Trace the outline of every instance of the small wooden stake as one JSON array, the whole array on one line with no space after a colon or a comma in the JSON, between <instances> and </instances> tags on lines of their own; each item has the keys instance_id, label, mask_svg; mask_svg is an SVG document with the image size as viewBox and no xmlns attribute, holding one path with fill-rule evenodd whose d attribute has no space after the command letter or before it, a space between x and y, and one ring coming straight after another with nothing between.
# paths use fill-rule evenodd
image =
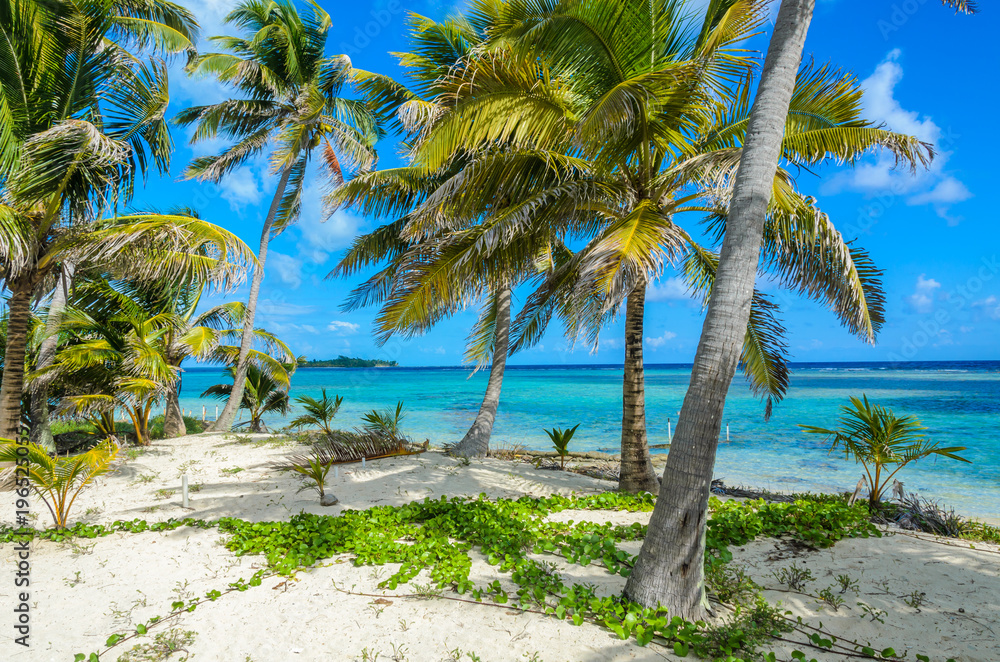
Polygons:
<instances>
[{"instance_id":1,"label":"small wooden stake","mask_svg":"<svg viewBox=\"0 0 1000 662\"><path fill-rule=\"evenodd\" d=\"M188 478L187 474L182 474L182 507L188 510L189 506L189 497L188 482Z\"/></svg>"},{"instance_id":2,"label":"small wooden stake","mask_svg":"<svg viewBox=\"0 0 1000 662\"><path fill-rule=\"evenodd\" d=\"M668 419L667 423L668 425L668 431L667 429L668 435L668 443L672 443L671 422L669 418Z\"/></svg>"}]
</instances>

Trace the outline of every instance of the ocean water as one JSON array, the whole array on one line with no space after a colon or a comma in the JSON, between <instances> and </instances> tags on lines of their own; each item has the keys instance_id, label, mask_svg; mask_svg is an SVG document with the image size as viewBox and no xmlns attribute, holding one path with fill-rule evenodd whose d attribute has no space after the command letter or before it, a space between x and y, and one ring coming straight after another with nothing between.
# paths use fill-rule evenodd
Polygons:
<instances>
[{"instance_id":1,"label":"ocean water","mask_svg":"<svg viewBox=\"0 0 1000 662\"><path fill-rule=\"evenodd\" d=\"M828 454L828 444L820 436L803 433L797 423L836 427L839 409L853 395L865 394L875 403L890 407L898 414L915 414L927 428L926 435L946 446L964 446L972 465L944 458L928 458L904 469L900 476L906 489L953 506L959 513L1000 521L1000 362L939 362L904 364L793 364L791 387L784 401L776 405L770 422L763 421L764 407L738 374L728 395L724 418L729 427L729 441L723 425L715 475L728 483L788 491L851 491L863 472L860 466L838 454ZM322 387L345 398L336 422L342 428L357 426L365 412L405 403L404 431L416 440L430 439L433 444L458 441L475 418L485 387L488 374L460 368L412 368L366 369L311 368L298 370L293 377L291 395L319 395ZM543 429L579 425L571 449L617 452L620 441L622 368L618 366L512 366L507 369L493 440L520 443L535 450L552 447ZM654 365L646 367L647 422L650 445L667 443L668 421L675 425L690 374L690 365ZM188 368L182 378L181 406L200 417L203 404L213 419L217 401L198 397L207 386L224 381L221 369ZM296 414L294 406L288 417L264 419L269 426L280 427Z\"/></svg>"}]
</instances>

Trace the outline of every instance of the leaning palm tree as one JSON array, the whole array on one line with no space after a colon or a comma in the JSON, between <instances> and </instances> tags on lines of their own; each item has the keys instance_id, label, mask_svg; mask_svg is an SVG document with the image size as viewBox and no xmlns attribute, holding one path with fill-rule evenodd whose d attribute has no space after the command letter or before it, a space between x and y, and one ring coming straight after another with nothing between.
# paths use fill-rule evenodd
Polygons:
<instances>
[{"instance_id":1,"label":"leaning palm tree","mask_svg":"<svg viewBox=\"0 0 1000 662\"><path fill-rule=\"evenodd\" d=\"M782 154L787 114L807 32L813 15L814 0L782 0L764 65L762 77L747 124L749 137L741 156L731 197L729 231L722 245L719 270L693 366L690 385L684 400L665 473L684 468L683 478L675 481L659 497L650 522L649 532L626 587L625 596L648 606L662 605L681 616L700 619L707 611L702 564L680 565L687 559L700 555L703 550L708 499L725 398L735 372L741 339L739 333L748 317L771 185ZM973 13L976 6L967 0L943 0L960 12Z\"/></svg>"},{"instance_id":2,"label":"leaning palm tree","mask_svg":"<svg viewBox=\"0 0 1000 662\"><path fill-rule=\"evenodd\" d=\"M481 154L483 141L504 145L437 188L410 217L410 236L463 229L479 218L484 201L503 200L506 206L476 230L477 253L463 262L488 265L487 254L517 255L508 238L535 235L542 239L585 238L591 242L558 269L518 317L515 350L538 339L553 311L560 310L573 339L585 319L595 341L602 322L625 301L627 321L622 443L624 490L658 489L645 439L641 349L643 301L647 284L668 262L690 256L696 285L706 294L710 257L674 219L685 212L706 209L695 200L723 188L716 179L739 154L751 65L737 45L763 20L762 5L756 2L714 2L697 30L686 29L683 3L559 4L518 15L499 36L490 58L483 54L441 80L451 102L413 148L414 167L436 173L454 162L456 154ZM879 324L878 290L861 251L849 251L811 204L791 188L784 172L774 183L785 240L796 239L797 264L775 255L775 267L790 285L828 300L852 330L869 332ZM786 150L800 162L828 152L830 128L849 138L832 156L846 160L882 144L910 156L921 151L917 141L872 127L856 119L858 92L837 72L826 68L802 72L799 111L789 122L799 134ZM761 294L747 330L744 366L755 387L772 397L780 397L787 383L772 306ZM572 36L595 29L607 32L573 47ZM400 195L413 195L412 177L394 183ZM819 271L828 281L809 271L831 259L838 267ZM811 223L809 232L786 232L806 220ZM551 173L551 183L539 182L538 170ZM440 294L432 280L427 295ZM837 268L851 277L837 281ZM636 48L652 56L636 59ZM813 124L801 120L819 112ZM621 12L629 19L611 20Z\"/></svg>"},{"instance_id":3,"label":"leaning palm tree","mask_svg":"<svg viewBox=\"0 0 1000 662\"><path fill-rule=\"evenodd\" d=\"M287 414L289 406L288 385L288 372L281 373L266 369L252 362L247 372L247 381L238 410L245 409L249 411L249 419L235 427L247 426L249 432L266 432L267 428L262 419L265 414L277 413L283 415ZM222 400L227 400L233 397L233 384L224 383L211 386L202 393L202 397L210 396ZM226 369L231 376L235 373L235 366ZM285 366L286 371L294 366Z\"/></svg>"},{"instance_id":4,"label":"leaning palm tree","mask_svg":"<svg viewBox=\"0 0 1000 662\"><path fill-rule=\"evenodd\" d=\"M499 252L490 264L477 259L476 229L467 227L457 232L433 233L417 227L419 207L440 187L461 176L480 161L467 154L438 170L410 166L360 175L330 196L331 203L352 205L365 214L398 216L398 220L358 238L330 276L348 276L377 263L387 263L379 272L354 291L344 306L348 310L379 303L383 308L376 325L382 342L395 332L410 335L425 332L441 319L480 301L481 315L471 332L465 358L477 370L489 365L490 372L486 391L473 423L451 452L466 457L486 454L499 405L510 335L512 289L534 271L532 261L498 263ZM438 22L414 15L410 18L412 51L399 56L401 64L407 69L409 88L388 77L362 71L354 72L360 87L384 121L405 132L410 146L425 138L447 111L453 90L450 85L456 71L464 70L480 55L476 47L483 43L495 20L494 7L483 5L472 19L461 17ZM482 220L503 206L503 201L480 200L473 215Z\"/></svg>"},{"instance_id":5,"label":"leaning palm tree","mask_svg":"<svg viewBox=\"0 0 1000 662\"><path fill-rule=\"evenodd\" d=\"M164 114L168 102L166 64L159 56L191 51L198 29L191 13L166 0L151 0L142 3L98 0L59 0L50 3L6 1L0 4L0 57L4 64L0 70L0 190L0 276L9 291L10 325L6 349L6 369L0 391L0 435L12 437L17 433L23 383L27 323L36 291L54 286L54 276L67 265L82 266L98 261L108 271L144 278L197 272L205 279L230 285L238 283L242 270L238 262L253 260L252 255L240 252L233 235L196 219L171 215L104 218L105 212L130 201L137 175L144 175L151 165L164 172L169 164L171 142ZM190 260L192 248L211 246L206 254ZM59 311L50 309L51 328L58 328Z\"/></svg>"},{"instance_id":6,"label":"leaning palm tree","mask_svg":"<svg viewBox=\"0 0 1000 662\"><path fill-rule=\"evenodd\" d=\"M227 16L227 22L241 31L243 36L217 36L210 39L224 51L200 55L188 68L193 75L210 75L229 85L243 98L232 98L214 105L189 107L176 116L178 124L196 126L192 142L215 138L220 132L236 142L219 155L196 158L188 167L186 177L217 182L272 145L270 157L272 170L278 175L276 190L262 228L258 258L260 265L254 272L244 316L240 350L234 373L234 398L230 399L214 426L215 431L231 428L240 402L250 358L257 302L270 238L294 222L298 216L309 165L315 150L320 150L320 165L334 186L343 183L342 163L366 170L376 162L375 144L381 134L374 116L362 102L340 96L351 75L351 61L345 56L329 57L324 53L332 19L313 2L308 15L300 15L291 0L243 1Z\"/></svg>"}]
</instances>

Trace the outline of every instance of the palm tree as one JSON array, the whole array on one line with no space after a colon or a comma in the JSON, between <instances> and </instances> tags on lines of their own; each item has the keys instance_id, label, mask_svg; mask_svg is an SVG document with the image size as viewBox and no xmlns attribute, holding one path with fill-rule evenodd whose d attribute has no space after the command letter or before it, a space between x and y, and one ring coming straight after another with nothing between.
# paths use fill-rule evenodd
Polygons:
<instances>
[{"instance_id":1,"label":"palm tree","mask_svg":"<svg viewBox=\"0 0 1000 662\"><path fill-rule=\"evenodd\" d=\"M702 563L708 499L725 398L735 371L741 339L738 335L749 315L749 304L754 283L771 184L782 153L787 114L807 32L812 16L815 0L782 0L764 65L763 75L748 121L748 141L742 153L730 204L730 229L723 242L718 275L704 325L665 473L678 475L660 495L652 516L647 536L625 590L627 597L648 606L663 605L681 617L700 619L707 611ZM943 0L958 11L972 13L976 6L966 0Z\"/></svg>"},{"instance_id":2,"label":"palm tree","mask_svg":"<svg viewBox=\"0 0 1000 662\"><path fill-rule=\"evenodd\" d=\"M534 235L538 242L523 242L522 263L537 246L568 236L591 239L589 244L560 267L526 305L515 323L515 350L538 339L552 313L558 309L574 339L584 318L595 343L601 324L626 301L626 375L623 381L622 489L657 491L657 482L648 455L644 420L642 358L642 320L646 285L669 262L691 255L695 284L707 295L709 256L674 219L683 212L703 210L694 200L715 191L739 155L739 142L745 133L750 64L737 45L764 20L760 2L713 3L698 31L685 29L683 3L624 3L563 3L519 13L493 35L499 45L492 57L481 56L438 85L449 90L450 104L413 148L414 166L433 172L454 162L453 154L480 153L483 140L504 145L504 149L475 161L421 202L412 234L463 228L489 200L509 201L476 231L477 259L483 263L483 247L502 247L511 262L516 251L506 238ZM784 225L776 230L785 244L775 244L774 265L785 281L828 302L854 331L870 331L878 325L877 284L863 274L864 252L848 250L843 239L792 186L784 172L773 184ZM827 68L802 71L796 115L788 120L798 134L787 150L798 164L828 153L846 160L882 144L911 158L921 149L915 140L875 128L856 118L858 92L848 79ZM772 306L758 293L743 365L754 386L778 398L787 384ZM531 178L533 189L525 187L527 163L553 173L550 183ZM834 269L810 273L830 259L852 277L842 280ZM411 178L398 177L398 195L415 195ZM789 240L796 241L797 263L780 257ZM791 232L806 214L810 230ZM848 140L829 140L829 130Z\"/></svg>"},{"instance_id":3,"label":"palm tree","mask_svg":"<svg viewBox=\"0 0 1000 662\"><path fill-rule=\"evenodd\" d=\"M117 311L137 316L168 316L171 322L166 328L163 345L164 358L178 376L168 385L165 397L164 432L165 437L184 436L186 431L179 400L183 361L191 357L198 361L229 365L235 364L239 351L238 340L242 334L245 306L240 302L227 302L197 313L206 288L206 284L189 281L166 280L147 283L118 282L113 285L103 281L87 284L76 293L77 305L92 311L99 309L108 314ZM284 364L295 361L291 349L281 340L266 330L257 328L253 335L254 345L250 351L250 359L278 376L285 374Z\"/></svg>"},{"instance_id":4,"label":"palm tree","mask_svg":"<svg viewBox=\"0 0 1000 662\"><path fill-rule=\"evenodd\" d=\"M956 454L967 447L941 447L939 443L929 441L922 433L925 429L914 416L898 416L887 408L871 404L863 394L862 398L850 397L850 405L841 406L840 428L832 429L799 424L806 432L823 435L831 439L830 454L839 448L847 458L854 458L856 462L863 465L869 488L869 507L873 512L877 509L890 480L908 464L930 456L935 455L965 462L972 462Z\"/></svg>"},{"instance_id":5,"label":"palm tree","mask_svg":"<svg viewBox=\"0 0 1000 662\"><path fill-rule=\"evenodd\" d=\"M169 385L176 380L177 372L167 361L165 338L174 320L168 312L150 316L136 304L108 315L95 314L76 308L68 308L62 327L76 338L58 352L55 363L47 371L57 376L67 387L58 410L60 414L86 415L95 417L95 425L100 431L109 417L113 422L115 409L121 408L129 414L133 424L137 445L149 445L148 423L153 406L165 397Z\"/></svg>"},{"instance_id":6,"label":"palm tree","mask_svg":"<svg viewBox=\"0 0 1000 662\"><path fill-rule=\"evenodd\" d=\"M357 239L330 276L346 276L383 261L389 264L353 292L344 309L351 310L365 305L382 304L377 327L383 342L396 331L408 335L424 332L441 319L482 300L481 316L472 330L465 358L479 369L489 365L490 373L484 397L472 425L451 453L465 457L486 455L498 409L510 338L512 288L521 280L535 272L529 263L497 262L490 264L478 261L477 232L474 227L439 233L425 230L419 217L420 206L481 161L471 156L459 156L449 165L436 171L416 165L364 174L344 185L329 198L332 203L353 205L366 214L399 216L398 220ZM495 6L483 4L474 15L437 22L415 15L411 19L412 51L399 57L408 70L409 88L385 76L362 71L354 72L361 89L386 122L405 132L411 147L427 137L446 113L454 91L451 86L456 72L469 68L496 19ZM478 200L464 215L482 220L503 208L503 201Z\"/></svg>"},{"instance_id":7,"label":"palm tree","mask_svg":"<svg viewBox=\"0 0 1000 662\"><path fill-rule=\"evenodd\" d=\"M303 406L305 413L295 418L289 423L289 427L297 428L307 426L317 426L328 436L332 436L331 420L336 416L343 401L343 397L336 396L332 399L327 396L326 390L324 387L321 391L321 398L317 399L310 396L301 396L296 398L296 402Z\"/></svg>"},{"instance_id":8,"label":"palm tree","mask_svg":"<svg viewBox=\"0 0 1000 662\"><path fill-rule=\"evenodd\" d=\"M273 371L265 369L255 363L251 363L247 372L246 387L243 392L239 409L248 409L250 416L249 420L239 424L235 427L247 425L250 432L266 432L267 428L262 419L265 414L273 413L286 414L289 407L288 384L288 372L277 374ZM231 399L234 388L232 384L224 383L211 386L202 393L202 397L210 396L222 400ZM234 375L236 368L232 366L226 369L230 375ZM287 369L293 370L295 366L286 366Z\"/></svg>"},{"instance_id":9,"label":"palm tree","mask_svg":"<svg viewBox=\"0 0 1000 662\"><path fill-rule=\"evenodd\" d=\"M240 265L229 262L230 253L238 253L231 234L197 220L168 215L102 218L104 211L130 201L137 175L145 175L152 161L161 172L167 169L172 144L163 115L168 102L166 64L156 55L190 52L198 29L190 12L166 0L138 2L91 0L59 1L52 3L6 1L0 4L0 57L5 64L0 69L0 186L0 276L11 293L8 303L10 323L6 349L6 367L0 394L0 436L14 437L17 432L24 375L26 336L32 298L39 287L50 287L64 264L80 267L96 261L109 271L141 278L197 272L207 280L234 285L241 275ZM209 252L196 260L191 259L191 249L211 245ZM49 309L55 329L61 311ZM252 261L252 255L238 254L237 260ZM160 253L150 253L149 246L156 246Z\"/></svg>"},{"instance_id":10,"label":"palm tree","mask_svg":"<svg viewBox=\"0 0 1000 662\"><path fill-rule=\"evenodd\" d=\"M374 145L381 135L374 116L362 102L338 96L351 75L351 62L346 56L328 57L324 52L332 19L314 2L308 15L302 17L290 0L243 1L225 19L244 34L240 37L220 36L211 38L224 52L203 54L188 66L193 75L212 75L231 86L244 98L233 98L213 105L192 107L181 112L175 120L181 125L196 125L193 142L216 137L220 132L236 142L219 155L196 158L188 167L186 177L217 182L272 144L271 168L280 177L262 229L258 259L260 267L255 270L246 307L239 354L234 373L234 393L214 426L215 431L229 429L235 419L249 366L257 302L270 238L292 224L298 216L309 163L315 149L320 149L322 166L335 186L343 183L342 162L365 170L375 163Z\"/></svg>"}]
</instances>

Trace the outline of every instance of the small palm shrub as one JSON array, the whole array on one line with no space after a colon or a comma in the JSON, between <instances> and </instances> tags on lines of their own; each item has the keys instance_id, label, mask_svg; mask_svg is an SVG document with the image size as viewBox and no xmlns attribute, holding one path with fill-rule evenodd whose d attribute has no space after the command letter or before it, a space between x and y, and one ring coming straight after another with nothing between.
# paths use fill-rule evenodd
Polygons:
<instances>
[{"instance_id":1,"label":"small palm shrub","mask_svg":"<svg viewBox=\"0 0 1000 662\"><path fill-rule=\"evenodd\" d=\"M298 428L309 426L321 428L328 437L335 433L331 427L331 421L338 412L343 400L342 396L335 396L331 400L324 387L321 398L317 399L309 396L301 396L294 399L305 409L305 413L299 416L290 422L289 427Z\"/></svg>"},{"instance_id":2,"label":"small palm shrub","mask_svg":"<svg viewBox=\"0 0 1000 662\"><path fill-rule=\"evenodd\" d=\"M310 489L316 489L321 500L325 495L325 479L329 472L332 464L324 463L323 458L318 455L313 455L312 457L306 458L301 458L295 463L289 465L289 468L305 477L305 481L299 491Z\"/></svg>"},{"instance_id":3,"label":"small palm shrub","mask_svg":"<svg viewBox=\"0 0 1000 662\"><path fill-rule=\"evenodd\" d=\"M902 468L911 463L932 455L937 455L965 462L971 462L955 453L966 451L966 447L942 447L938 444L930 442L921 432L927 428L922 427L918 419L912 416L897 416L889 409L871 404L864 394L861 398L851 397L851 404L841 407L840 428L828 429L814 426L800 425L806 432L829 436L832 441L830 452L841 449L847 458L851 458L863 465L869 487L869 507L876 509L891 481Z\"/></svg>"},{"instance_id":4,"label":"small palm shrub","mask_svg":"<svg viewBox=\"0 0 1000 662\"><path fill-rule=\"evenodd\" d=\"M10 440L0 440L0 462L22 463L27 459L27 478L21 472L15 473L15 484L17 496L27 498L29 486L41 498L50 511L57 529L66 529L70 511L78 494L98 477L108 472L119 451L119 447L112 441L106 440L84 453L66 457L51 458L44 448L36 444L19 444Z\"/></svg>"},{"instance_id":5,"label":"small palm shrub","mask_svg":"<svg viewBox=\"0 0 1000 662\"><path fill-rule=\"evenodd\" d=\"M403 412L403 404L400 400L394 410L388 408L382 411L372 410L363 416L364 426L365 430L379 434L392 439L396 439L401 437L400 426L402 419L406 416Z\"/></svg>"},{"instance_id":6,"label":"small palm shrub","mask_svg":"<svg viewBox=\"0 0 1000 662\"><path fill-rule=\"evenodd\" d=\"M545 431L552 441L556 451L560 458L560 468L564 470L565 459L568 454L568 445L580 424L565 430L557 428Z\"/></svg>"}]
</instances>

